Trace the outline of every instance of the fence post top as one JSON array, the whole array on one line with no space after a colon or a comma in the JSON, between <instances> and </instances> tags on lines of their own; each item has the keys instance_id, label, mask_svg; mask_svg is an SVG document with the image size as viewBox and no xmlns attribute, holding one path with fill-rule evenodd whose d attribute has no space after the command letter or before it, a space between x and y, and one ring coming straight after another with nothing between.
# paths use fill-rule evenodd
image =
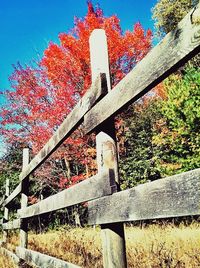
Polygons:
<instances>
[{"instance_id":1,"label":"fence post top","mask_svg":"<svg viewBox=\"0 0 200 268\"><path fill-rule=\"evenodd\" d=\"M29 148L23 148L23 155L28 155L29 153Z\"/></svg>"},{"instance_id":2,"label":"fence post top","mask_svg":"<svg viewBox=\"0 0 200 268\"><path fill-rule=\"evenodd\" d=\"M108 91L111 90L110 74L109 65L108 50L107 39L106 34L104 29L94 29L91 34L89 39L90 49L90 55L91 69L92 79L92 83L95 83L96 79L100 73L105 73L106 75Z\"/></svg>"},{"instance_id":3,"label":"fence post top","mask_svg":"<svg viewBox=\"0 0 200 268\"><path fill-rule=\"evenodd\" d=\"M23 151L22 168L23 171L29 163L29 148L24 148Z\"/></svg>"},{"instance_id":4,"label":"fence post top","mask_svg":"<svg viewBox=\"0 0 200 268\"><path fill-rule=\"evenodd\" d=\"M91 33L90 36L97 35L103 35L101 36L106 35L105 30L104 29L96 28L98 29L94 29Z\"/></svg>"}]
</instances>

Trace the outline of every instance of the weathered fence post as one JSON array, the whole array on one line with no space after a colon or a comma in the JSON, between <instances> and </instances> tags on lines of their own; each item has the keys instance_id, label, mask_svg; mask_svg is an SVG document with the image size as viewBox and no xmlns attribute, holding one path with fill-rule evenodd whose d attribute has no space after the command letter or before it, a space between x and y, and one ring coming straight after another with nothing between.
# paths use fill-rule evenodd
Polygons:
<instances>
[{"instance_id":1,"label":"weathered fence post","mask_svg":"<svg viewBox=\"0 0 200 268\"><path fill-rule=\"evenodd\" d=\"M100 129L96 137L97 155L98 173L100 173L105 169L109 169L110 179L115 180L117 187L113 188L115 192L119 187L118 164L115 130L114 124L114 120L112 119L103 124ZM126 256L125 243L124 230L123 223L113 223L111 224L101 225L101 230L103 249L103 263L105 268L123 268L127 267ZM90 37L90 53L91 61L92 83L100 73L106 73L107 87L109 91L111 88L108 52L106 36L104 30L100 29L95 29L92 33Z\"/></svg>"},{"instance_id":2,"label":"weathered fence post","mask_svg":"<svg viewBox=\"0 0 200 268\"><path fill-rule=\"evenodd\" d=\"M3 223L8 222L9 218L9 210L5 205L4 210L4 214ZM9 196L9 191L10 193L9 186L10 182L9 179L6 179L5 199ZM4 230L3 233L3 242L5 243L7 242L8 234L8 230Z\"/></svg>"},{"instance_id":3,"label":"weathered fence post","mask_svg":"<svg viewBox=\"0 0 200 268\"><path fill-rule=\"evenodd\" d=\"M111 88L110 74L109 65L108 53L107 44L107 39L105 33L105 31L101 29L95 29L92 33L89 40L90 44L90 60L91 64L92 80L93 85L100 73L104 73L106 74L107 86L108 90L111 90Z\"/></svg>"},{"instance_id":4,"label":"weathered fence post","mask_svg":"<svg viewBox=\"0 0 200 268\"><path fill-rule=\"evenodd\" d=\"M28 221L27 219L23 219L21 220L20 233L20 247L22 247L27 248L28 240ZM29 178L27 178L22 181L21 202L21 209L25 208L27 206L28 202L28 194L29 182ZM28 148L24 148L23 151L23 160L22 171L26 168L29 162L29 150Z\"/></svg>"}]
</instances>

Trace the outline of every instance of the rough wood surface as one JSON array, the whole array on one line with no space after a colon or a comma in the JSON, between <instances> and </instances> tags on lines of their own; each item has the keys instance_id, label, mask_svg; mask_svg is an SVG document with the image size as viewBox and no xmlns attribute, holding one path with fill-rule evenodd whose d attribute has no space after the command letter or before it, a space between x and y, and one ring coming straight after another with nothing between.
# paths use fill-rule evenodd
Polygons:
<instances>
[{"instance_id":1,"label":"rough wood surface","mask_svg":"<svg viewBox=\"0 0 200 268\"><path fill-rule=\"evenodd\" d=\"M0 251L4 256L8 256L7 257L12 259L15 264L19 264L19 260L20 261L18 256L16 255L12 252L6 249L7 248L0 247ZM9 267L4 267L7 268Z\"/></svg>"},{"instance_id":2,"label":"rough wood surface","mask_svg":"<svg viewBox=\"0 0 200 268\"><path fill-rule=\"evenodd\" d=\"M120 188L116 186L119 184L118 171L118 166L117 151L114 121L110 120L108 124L102 124L96 137L97 156L98 174L101 174L104 170L108 170L109 172L110 179L113 183L113 187L111 187L111 193L116 192ZM108 224L106 228L101 226L101 232L103 255L103 266L109 268L124 268L127 266L126 261L125 243L123 225L122 223L112 224L112 229ZM101 70L104 70L106 74L106 78L108 86L108 91L111 91L109 64L107 41L105 31L101 29L92 31L90 39L91 70L92 76L92 81L96 77Z\"/></svg>"},{"instance_id":3,"label":"rough wood surface","mask_svg":"<svg viewBox=\"0 0 200 268\"><path fill-rule=\"evenodd\" d=\"M15 199L21 192L22 186L20 182L19 184L13 191L5 200L3 203L3 206L8 206L8 208L11 204L9 203L12 203L13 199Z\"/></svg>"},{"instance_id":4,"label":"rough wood surface","mask_svg":"<svg viewBox=\"0 0 200 268\"><path fill-rule=\"evenodd\" d=\"M123 225L122 223L116 223L112 224L109 224L106 226L101 225L101 232L103 255L103 263L104 267L115 268L120 268L127 267L126 258L125 245L125 241ZM110 122L110 124L102 127L101 129L104 130L97 134L96 139L97 153L97 157L98 171L100 174L105 168L109 170L110 177L115 183L111 193L117 192L118 188L117 186L119 182L118 173L118 164L116 143L115 139L114 126L113 122Z\"/></svg>"},{"instance_id":5,"label":"rough wood surface","mask_svg":"<svg viewBox=\"0 0 200 268\"><path fill-rule=\"evenodd\" d=\"M165 37L157 46L153 48L147 56L140 62L136 66L129 74L116 85L114 89L110 92L87 113L84 118L85 132L88 133L92 131L102 123L109 118L120 112L122 108L135 101L171 74L179 67L185 63L199 52L200 52L200 24L192 23L192 17L196 16L200 14L200 3L195 11L190 12L178 25L176 29L165 36Z\"/></svg>"},{"instance_id":6,"label":"rough wood surface","mask_svg":"<svg viewBox=\"0 0 200 268\"><path fill-rule=\"evenodd\" d=\"M10 193L10 187L9 189L10 183L9 179L6 179L6 189L5 196L8 197ZM4 218L7 222L9 215L8 216L9 211L8 208L5 207L4 210Z\"/></svg>"},{"instance_id":7,"label":"rough wood surface","mask_svg":"<svg viewBox=\"0 0 200 268\"><path fill-rule=\"evenodd\" d=\"M41 150L33 159L28 166L20 175L20 179L23 180L28 176L44 162L59 146L66 138L70 136L70 135L82 122L85 114L104 94L104 90L106 85L104 81L106 75L102 74L97 78L96 82L83 97L78 103L72 111L63 122L60 126L55 133ZM99 86L99 85L103 84L103 87Z\"/></svg>"},{"instance_id":8,"label":"rough wood surface","mask_svg":"<svg viewBox=\"0 0 200 268\"><path fill-rule=\"evenodd\" d=\"M101 127L102 131L98 133L96 137L97 155L98 172L100 173L104 170L109 170L110 178L114 183L113 183L115 187L112 188L112 193L117 191L120 188L116 186L119 185L118 167L117 150L115 138L114 126L114 122L110 122L109 124ZM106 226L101 226L101 232L103 255L103 266L106 268L123 268L127 267L124 232L123 223L115 223L111 224L107 224ZM113 204L113 210L115 210L115 206Z\"/></svg>"},{"instance_id":9,"label":"rough wood surface","mask_svg":"<svg viewBox=\"0 0 200 268\"><path fill-rule=\"evenodd\" d=\"M127 264L125 246L124 227L122 223L109 223L111 224L101 225L101 233L103 252L103 260L104 268L123 268L127 267Z\"/></svg>"},{"instance_id":10,"label":"rough wood surface","mask_svg":"<svg viewBox=\"0 0 200 268\"><path fill-rule=\"evenodd\" d=\"M5 195L3 195L1 200L0 201L0 207L4 206L5 199Z\"/></svg>"},{"instance_id":11,"label":"rough wood surface","mask_svg":"<svg viewBox=\"0 0 200 268\"><path fill-rule=\"evenodd\" d=\"M143 184L128 190L116 193L111 196L102 198L89 202L89 224L93 225L96 224L105 224L115 222L134 221L138 220L155 219L184 216L195 215L200 215L200 169L196 169L191 171L169 177L152 182Z\"/></svg>"},{"instance_id":12,"label":"rough wood surface","mask_svg":"<svg viewBox=\"0 0 200 268\"><path fill-rule=\"evenodd\" d=\"M25 218L34 216L53 211L60 209L80 203L100 197L111 194L111 185L112 181L110 181L109 175L107 171L106 171L100 175L96 175L92 177L81 182L80 183L60 192L45 199L41 201L22 210L19 210L18 213L21 218Z\"/></svg>"},{"instance_id":13,"label":"rough wood surface","mask_svg":"<svg viewBox=\"0 0 200 268\"><path fill-rule=\"evenodd\" d=\"M79 268L81 267L64 261L38 252L31 250L25 249L20 247L16 247L16 252L19 258L25 260L26 263L35 267L46 268Z\"/></svg>"},{"instance_id":14,"label":"rough wood surface","mask_svg":"<svg viewBox=\"0 0 200 268\"><path fill-rule=\"evenodd\" d=\"M7 222L8 223L3 223L2 226L4 230L6 230L19 229L20 227L20 221L21 223L20 219L15 219L15 220Z\"/></svg>"},{"instance_id":15,"label":"rough wood surface","mask_svg":"<svg viewBox=\"0 0 200 268\"><path fill-rule=\"evenodd\" d=\"M27 219L23 219L21 220L20 229L20 246L26 248L27 248L28 244L28 221ZM27 177L20 183L22 183L21 198L21 209L23 209L27 207L28 201L29 183L29 177ZM23 160L22 171L24 171L28 165L29 163L29 150L28 148L24 148L23 151ZM21 267L23 268L23 263L21 263Z\"/></svg>"},{"instance_id":16,"label":"rough wood surface","mask_svg":"<svg viewBox=\"0 0 200 268\"><path fill-rule=\"evenodd\" d=\"M105 124L107 125L100 129L103 129L96 136L96 142L97 158L98 174L99 174L105 170L109 170L110 178L112 179L114 188L113 187L113 192L117 192L117 185L119 184L118 167L118 158L116 141L114 136L115 136L114 122L113 121L108 123L111 123L109 124Z\"/></svg>"},{"instance_id":17,"label":"rough wood surface","mask_svg":"<svg viewBox=\"0 0 200 268\"><path fill-rule=\"evenodd\" d=\"M95 82L100 73L105 73L107 82L108 92L111 88L110 75L109 65L109 61L107 44L107 40L105 32L105 30L101 29L95 29L91 34L89 39L90 49L90 60L92 75L92 83L96 83Z\"/></svg>"},{"instance_id":18,"label":"rough wood surface","mask_svg":"<svg viewBox=\"0 0 200 268\"><path fill-rule=\"evenodd\" d=\"M9 218L9 209L6 207L4 207L4 214L3 223L4 223L8 222ZM9 179L6 179L6 189L5 196L8 197L9 195L10 190L9 187L10 183ZM3 240L6 244L8 236L8 232L7 230L3 230Z\"/></svg>"}]
</instances>

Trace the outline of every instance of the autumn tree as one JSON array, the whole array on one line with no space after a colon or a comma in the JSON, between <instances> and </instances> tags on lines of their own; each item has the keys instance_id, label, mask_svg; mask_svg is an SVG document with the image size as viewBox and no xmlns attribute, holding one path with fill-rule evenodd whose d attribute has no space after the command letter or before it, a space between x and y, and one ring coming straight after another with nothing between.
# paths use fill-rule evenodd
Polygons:
<instances>
[{"instance_id":1,"label":"autumn tree","mask_svg":"<svg viewBox=\"0 0 200 268\"><path fill-rule=\"evenodd\" d=\"M150 30L145 31L139 23L135 24L132 31L123 32L120 26L119 18L116 16L105 17L101 8L98 5L95 9L90 1L88 3L88 12L84 18L76 18L74 22L74 28L68 33L63 33L59 34L59 45L51 42L46 50L40 62L33 66L23 66L19 64L15 67L14 71L10 78L12 90L6 91L5 95L7 99L7 103L1 108L1 134L8 143L12 143L16 141L27 143L32 149L35 155L47 141L73 108L76 103L84 94L90 86L91 82L90 62L89 53L89 37L92 31L96 28L100 28L105 30L108 40L108 47L112 82L112 86L118 83L147 53L151 47L151 41L152 35ZM72 166L66 173L61 168L55 176L62 177L62 182L68 176L75 176L73 181L77 181L76 176L87 171L94 169L94 150L92 149L93 141L93 137L83 137L81 130L79 128L60 148L55 154L51 161L58 166L62 164L61 161L65 158L65 168ZM72 158L75 159L71 166L71 162ZM55 163L59 161L59 165Z\"/></svg>"}]
</instances>

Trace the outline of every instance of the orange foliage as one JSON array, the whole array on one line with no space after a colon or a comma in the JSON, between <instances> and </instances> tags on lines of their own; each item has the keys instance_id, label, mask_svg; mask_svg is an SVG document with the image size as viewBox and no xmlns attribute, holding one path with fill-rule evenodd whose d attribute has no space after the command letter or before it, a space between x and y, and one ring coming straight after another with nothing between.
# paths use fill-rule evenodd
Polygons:
<instances>
[{"instance_id":1,"label":"orange foliage","mask_svg":"<svg viewBox=\"0 0 200 268\"><path fill-rule=\"evenodd\" d=\"M152 34L150 30L144 31L140 23L135 24L132 31L123 32L120 26L119 18L114 15L110 17L105 17L102 10L98 7L94 8L89 0L87 14L83 19L75 18L74 27L69 33L61 33L59 36L60 44L50 43L40 63L35 67L17 65L10 79L13 90L5 93L8 101L0 111L1 123L0 134L10 143L15 141L27 143L32 149L33 153L37 153L48 140L77 102L84 94L89 87L91 83L90 61L89 54L89 38L92 31L96 28L100 28L105 30L107 36L112 86L118 83L148 52L151 47ZM87 165L87 169L91 171L95 169L94 158L94 152L91 153L91 146L93 139L89 137L83 137L81 131L77 130L65 143L55 155L56 159L61 159L65 157L69 160L74 159L83 165Z\"/></svg>"}]
</instances>

